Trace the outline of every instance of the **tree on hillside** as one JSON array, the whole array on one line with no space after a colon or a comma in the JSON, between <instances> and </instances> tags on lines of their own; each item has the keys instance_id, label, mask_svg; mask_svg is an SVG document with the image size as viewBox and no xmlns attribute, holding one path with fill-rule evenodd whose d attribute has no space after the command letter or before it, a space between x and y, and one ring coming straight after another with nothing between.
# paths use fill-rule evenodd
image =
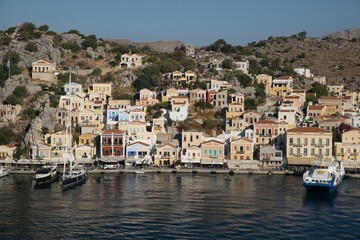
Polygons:
<instances>
[{"instance_id":1,"label":"tree on hillside","mask_svg":"<svg viewBox=\"0 0 360 240\"><path fill-rule=\"evenodd\" d=\"M0 64L0 87L2 87L5 83L9 76L9 68L8 68L6 63L2 64ZM21 73L22 69L20 68L15 64L13 64L12 61L10 66L11 68L11 76L17 75ZM4 60L6 60L5 58Z\"/></svg>"},{"instance_id":2,"label":"tree on hillside","mask_svg":"<svg viewBox=\"0 0 360 240\"><path fill-rule=\"evenodd\" d=\"M95 35L90 35L88 36L87 36L81 44L83 48L84 49L88 49L86 48L90 47L94 50L98 47L98 43L97 38Z\"/></svg>"},{"instance_id":3,"label":"tree on hillside","mask_svg":"<svg viewBox=\"0 0 360 240\"><path fill-rule=\"evenodd\" d=\"M224 59L224 61L222 63L222 68L227 69L232 69L233 67L233 60L231 59Z\"/></svg>"},{"instance_id":4,"label":"tree on hillside","mask_svg":"<svg viewBox=\"0 0 360 240\"><path fill-rule=\"evenodd\" d=\"M11 61L11 64L16 64L20 61L20 57L19 53L18 53L15 51L10 51L6 52L5 56L3 60L5 61L3 62L7 62L10 58Z\"/></svg>"},{"instance_id":5,"label":"tree on hillside","mask_svg":"<svg viewBox=\"0 0 360 240\"><path fill-rule=\"evenodd\" d=\"M251 86L253 82L252 78L245 74L241 71L237 71L236 70L235 75L237 79L240 83L242 87L247 87Z\"/></svg>"},{"instance_id":6,"label":"tree on hillside","mask_svg":"<svg viewBox=\"0 0 360 240\"><path fill-rule=\"evenodd\" d=\"M316 96L319 98L323 96L328 96L328 91L327 86L318 82L316 82L311 85L313 87L310 90L310 92L316 93Z\"/></svg>"},{"instance_id":7,"label":"tree on hillside","mask_svg":"<svg viewBox=\"0 0 360 240\"><path fill-rule=\"evenodd\" d=\"M39 27L38 29L43 32L47 32L49 30L49 26L45 24L40 26Z\"/></svg>"},{"instance_id":8,"label":"tree on hillside","mask_svg":"<svg viewBox=\"0 0 360 240\"><path fill-rule=\"evenodd\" d=\"M12 129L8 127L4 127L0 128L0 145L2 145L9 144L11 141L13 136L15 135Z\"/></svg>"},{"instance_id":9,"label":"tree on hillside","mask_svg":"<svg viewBox=\"0 0 360 240\"><path fill-rule=\"evenodd\" d=\"M79 36L84 38L85 36L78 31L79 30L72 29L70 30L66 33L71 34L75 34Z\"/></svg>"},{"instance_id":10,"label":"tree on hillside","mask_svg":"<svg viewBox=\"0 0 360 240\"><path fill-rule=\"evenodd\" d=\"M140 76L134 81L132 85L139 91L144 88L151 89L153 89L153 87L151 83L150 85L151 77L147 75L142 75Z\"/></svg>"},{"instance_id":11,"label":"tree on hillside","mask_svg":"<svg viewBox=\"0 0 360 240\"><path fill-rule=\"evenodd\" d=\"M297 34L299 38L306 38L307 32L305 31L301 31L303 32L300 32Z\"/></svg>"}]
</instances>

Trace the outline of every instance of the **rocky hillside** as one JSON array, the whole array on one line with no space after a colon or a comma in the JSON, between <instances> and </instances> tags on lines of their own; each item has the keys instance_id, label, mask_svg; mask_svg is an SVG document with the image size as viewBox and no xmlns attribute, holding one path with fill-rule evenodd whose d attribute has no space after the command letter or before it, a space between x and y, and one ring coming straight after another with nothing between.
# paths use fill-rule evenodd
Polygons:
<instances>
[{"instance_id":1,"label":"rocky hillside","mask_svg":"<svg viewBox=\"0 0 360 240\"><path fill-rule=\"evenodd\" d=\"M338 38L347 40L358 39L360 38L360 28L352 28L348 29L332 33L329 34L324 37L329 37L333 39L338 39Z\"/></svg>"},{"instance_id":2,"label":"rocky hillside","mask_svg":"<svg viewBox=\"0 0 360 240\"><path fill-rule=\"evenodd\" d=\"M122 45L131 46L135 46L141 49L142 48L146 46L147 46L153 51L161 53L168 53L173 52L175 48L179 48L182 46L187 45L180 41L179 40L173 41L156 41L152 42L136 43L131 41L127 39L106 39L107 41L116 43Z\"/></svg>"},{"instance_id":3,"label":"rocky hillside","mask_svg":"<svg viewBox=\"0 0 360 240\"><path fill-rule=\"evenodd\" d=\"M339 81L354 79L360 79L360 39L355 39L347 40L338 38L334 39L329 37L319 38L310 38L295 36L290 37L279 37L273 38L271 37L267 40L261 41L257 43L253 43L248 47L253 51L259 52L262 54L271 58L279 58L283 64L288 65L294 68L299 67L309 67L312 73L316 75L326 76L327 81L330 83L339 83Z\"/></svg>"}]
</instances>

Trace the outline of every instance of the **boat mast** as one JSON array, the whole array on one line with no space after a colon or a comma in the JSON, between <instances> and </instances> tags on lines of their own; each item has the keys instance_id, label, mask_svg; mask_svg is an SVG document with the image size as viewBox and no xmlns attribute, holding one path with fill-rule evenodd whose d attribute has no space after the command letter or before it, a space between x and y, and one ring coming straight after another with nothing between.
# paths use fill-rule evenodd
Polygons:
<instances>
[{"instance_id":1,"label":"boat mast","mask_svg":"<svg viewBox=\"0 0 360 240\"><path fill-rule=\"evenodd\" d=\"M69 106L67 110L66 125L66 132L65 136L66 146L65 152L64 165L63 177L65 176L66 168L66 164L69 160L69 170L71 174L72 168L72 163L70 159L71 143L71 137L69 137L71 134L71 105L72 107L70 92L71 91L67 92ZM69 85L71 85L71 72L69 72Z\"/></svg>"}]
</instances>

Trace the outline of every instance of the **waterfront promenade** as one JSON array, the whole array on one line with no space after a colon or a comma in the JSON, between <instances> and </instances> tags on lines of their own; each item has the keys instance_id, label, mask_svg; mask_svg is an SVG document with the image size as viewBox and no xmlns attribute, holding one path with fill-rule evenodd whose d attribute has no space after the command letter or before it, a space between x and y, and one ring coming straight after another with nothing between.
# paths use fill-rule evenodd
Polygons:
<instances>
[{"instance_id":1,"label":"waterfront promenade","mask_svg":"<svg viewBox=\"0 0 360 240\"><path fill-rule=\"evenodd\" d=\"M122 173L131 174L148 173L152 174L157 173L157 174L164 173L170 173L177 174L175 173L184 174L243 174L254 175L252 174L261 175L287 175L291 176L296 175L302 175L293 171L286 170L282 171L278 170L262 170L240 169L226 169L204 168L182 168L178 169L170 168L130 168L128 169L118 169L110 170L98 169L88 170L88 174L118 174ZM10 170L10 174L35 174L35 170ZM360 179L360 174L346 174L346 177L352 179Z\"/></svg>"}]
</instances>

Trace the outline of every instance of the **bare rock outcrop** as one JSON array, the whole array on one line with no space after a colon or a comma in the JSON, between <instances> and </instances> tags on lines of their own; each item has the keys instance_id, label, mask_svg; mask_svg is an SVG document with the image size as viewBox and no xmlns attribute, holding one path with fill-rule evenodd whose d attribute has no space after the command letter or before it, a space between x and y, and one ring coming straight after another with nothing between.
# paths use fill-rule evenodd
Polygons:
<instances>
[{"instance_id":1,"label":"bare rock outcrop","mask_svg":"<svg viewBox=\"0 0 360 240\"><path fill-rule=\"evenodd\" d=\"M24 139L22 143L22 147L32 148L30 147L41 142L42 138L42 136L43 128L47 128L49 132L53 132L54 130L56 109L50 107L50 103L49 96L45 95L35 103L34 108L39 109L40 109L41 112L30 124L29 130L26 133Z\"/></svg>"},{"instance_id":2,"label":"bare rock outcrop","mask_svg":"<svg viewBox=\"0 0 360 240\"><path fill-rule=\"evenodd\" d=\"M332 33L331 33L325 36L335 39L340 38L342 39L351 40L355 38L357 39L360 38L360 28L352 28L348 29Z\"/></svg>"},{"instance_id":3,"label":"bare rock outcrop","mask_svg":"<svg viewBox=\"0 0 360 240\"><path fill-rule=\"evenodd\" d=\"M11 78L6 81L4 85L0 90L0 100L1 104L9 95L11 95L17 86L26 85L26 81L23 75L14 75L16 76L11 76Z\"/></svg>"}]
</instances>

